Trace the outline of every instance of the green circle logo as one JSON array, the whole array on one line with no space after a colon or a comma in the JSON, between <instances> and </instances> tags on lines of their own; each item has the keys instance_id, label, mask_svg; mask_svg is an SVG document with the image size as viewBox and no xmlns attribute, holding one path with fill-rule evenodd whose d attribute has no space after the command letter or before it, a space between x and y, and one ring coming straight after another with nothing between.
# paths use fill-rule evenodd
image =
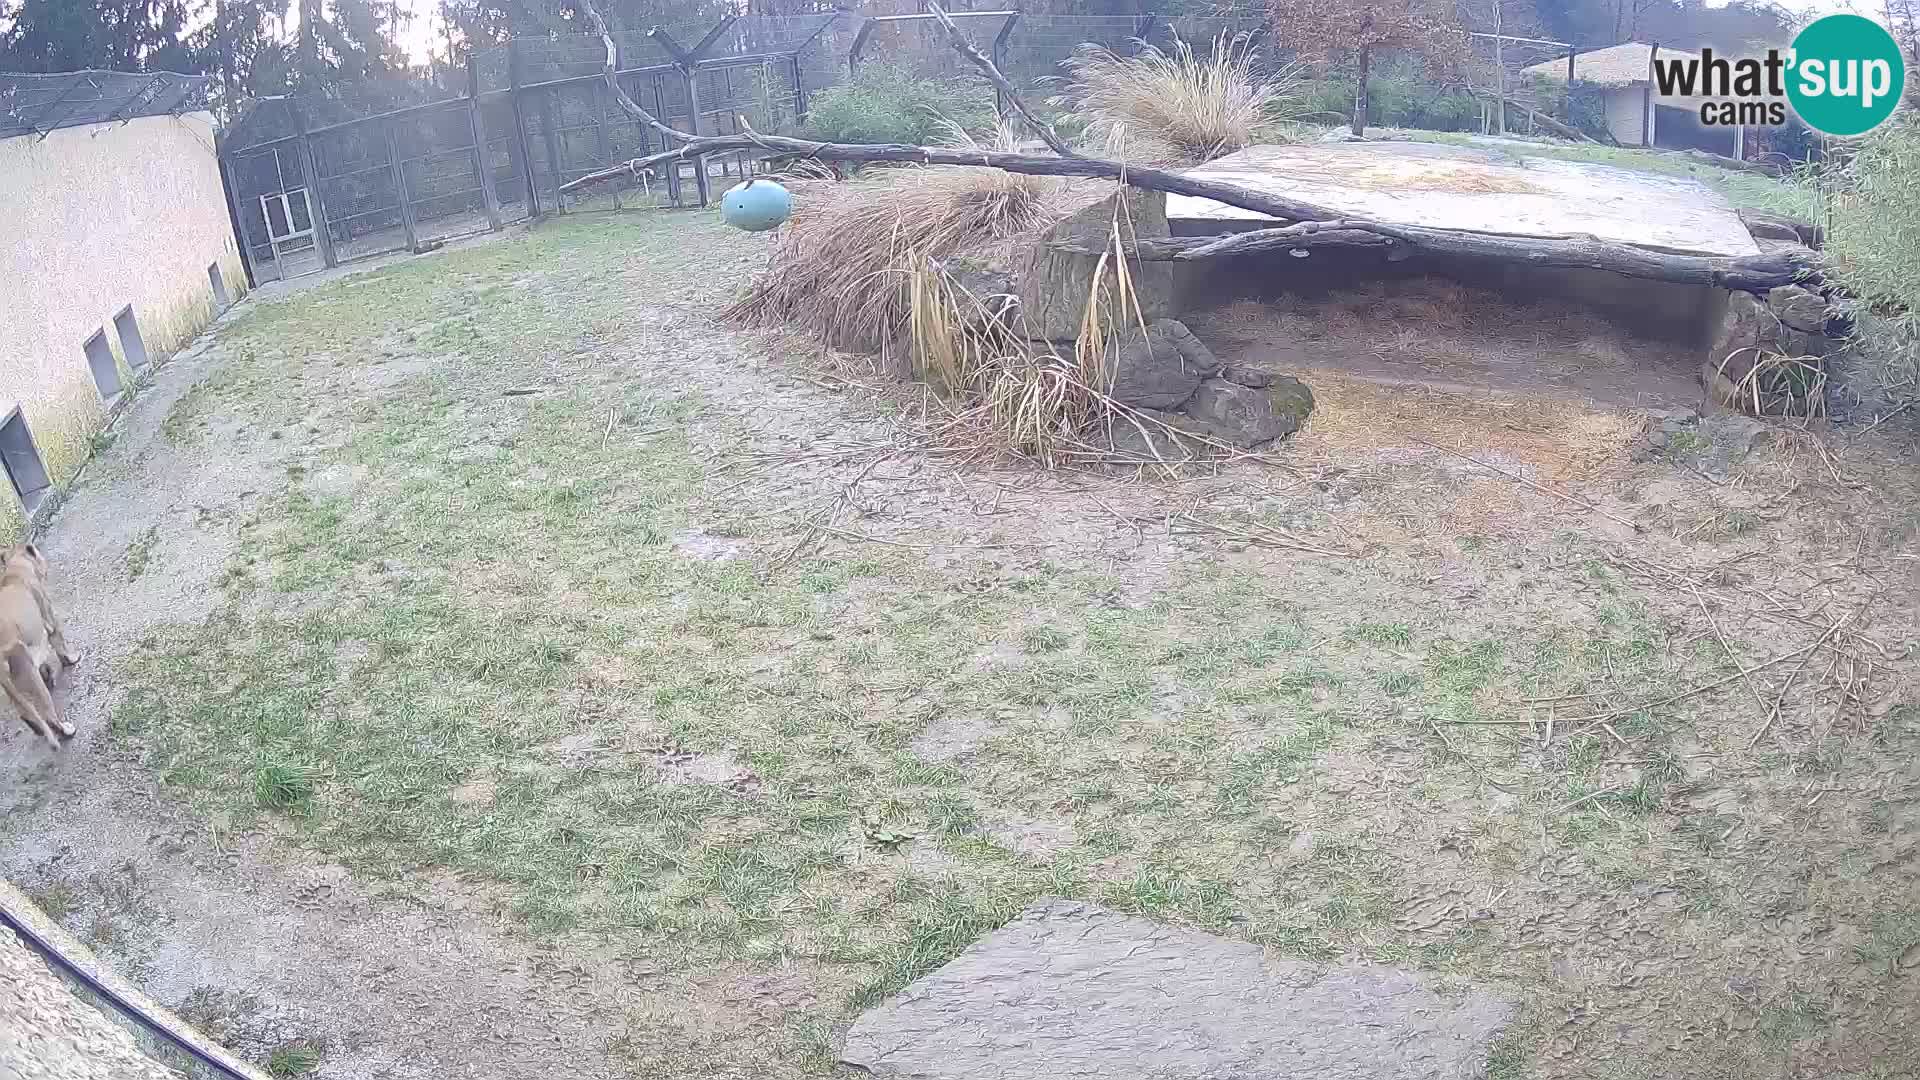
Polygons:
<instances>
[{"instance_id":1,"label":"green circle logo","mask_svg":"<svg viewBox=\"0 0 1920 1080\"><path fill-rule=\"evenodd\" d=\"M1786 90L1795 113L1812 129L1835 136L1856 136L1874 129L1889 118L1901 100L1906 78L1905 60L1896 41L1882 25L1858 15L1843 14L1824 17L1803 28L1793 42Z\"/></svg>"}]
</instances>

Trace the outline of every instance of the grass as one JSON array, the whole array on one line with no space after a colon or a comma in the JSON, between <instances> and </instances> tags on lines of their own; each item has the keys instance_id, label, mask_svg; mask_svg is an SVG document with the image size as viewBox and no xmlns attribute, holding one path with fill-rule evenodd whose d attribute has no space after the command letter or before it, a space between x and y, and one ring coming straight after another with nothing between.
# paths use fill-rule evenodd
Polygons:
<instances>
[{"instance_id":1,"label":"grass","mask_svg":"<svg viewBox=\"0 0 1920 1080\"><path fill-rule=\"evenodd\" d=\"M110 733L202 812L262 828L405 891L437 871L500 890L529 936L589 933L669 961L675 977L709 990L758 972L796 972L812 995L774 1024L724 1011L624 1045L639 1071L698 1073L750 1029L756 1070L786 1075L826 1068L820 1034L913 981L1041 896L1077 897L1316 960L1373 959L1527 989L1527 1024L1567 1005L1540 951L1509 922L1624 902L1636 929L1677 947L1655 907L1627 899L1636 883L1708 880L1762 888L1734 844L1694 842L1674 743L1739 757L1716 724L1744 699L1700 697L1618 720L1649 761L1623 764L1603 732L1561 733L1543 749L1520 698L1593 692L1632 702L1719 669L1591 548L1483 533L1446 554L1512 572L1513 600L1469 609L1422 586L1429 568L1416 554L1336 566L1307 558L1250 569L1214 547L1116 569L1105 546L1032 548L1033 517L915 534L949 553L850 541L774 566L797 537L780 511L817 483L834 492L850 477L783 462L771 496L740 448L767 445L765 398L716 398L725 380L688 379L687 369L743 364L744 339L702 322L663 341L655 305L709 317L711 270L739 249L691 217L615 215L559 220L528 235L335 282L224 325L219 371L182 403L214 433L229 416L297 432L323 407L332 427L245 524L211 617L154 632L115 677L126 693ZM1456 886L1487 917L1413 931L1412 898ZM1701 982L1661 982L1700 997L1677 1012L1698 1021L1723 1005L1726 960L1707 956ZM699 559L671 540L703 527L738 539L745 558ZM1743 908L1704 906L1687 932L1707 941L1733 933ZM1000 839L1017 820L1055 827L1059 843L1036 855ZM1536 1043L1504 1042L1499 1075L1527 1076ZM1818 1018L1787 1017L1774 1028L1801 1039ZM1909 927L1894 926L1874 955L1906 946ZM383 363L426 360L383 380ZM321 478L356 469L345 492Z\"/></svg>"},{"instance_id":2,"label":"grass","mask_svg":"<svg viewBox=\"0 0 1920 1080\"><path fill-rule=\"evenodd\" d=\"M148 527L129 544L125 556L126 574L129 581L136 580L146 571L159 537L158 525Z\"/></svg>"},{"instance_id":3,"label":"grass","mask_svg":"<svg viewBox=\"0 0 1920 1080\"><path fill-rule=\"evenodd\" d=\"M50 919L59 922L79 906L80 896L69 882L56 880L42 886L26 890L29 899Z\"/></svg>"},{"instance_id":4,"label":"grass","mask_svg":"<svg viewBox=\"0 0 1920 1080\"><path fill-rule=\"evenodd\" d=\"M315 1072L319 1067L323 1058L323 1046L311 1041L302 1040L285 1044L274 1049L265 1063L265 1071L277 1080L291 1080Z\"/></svg>"}]
</instances>

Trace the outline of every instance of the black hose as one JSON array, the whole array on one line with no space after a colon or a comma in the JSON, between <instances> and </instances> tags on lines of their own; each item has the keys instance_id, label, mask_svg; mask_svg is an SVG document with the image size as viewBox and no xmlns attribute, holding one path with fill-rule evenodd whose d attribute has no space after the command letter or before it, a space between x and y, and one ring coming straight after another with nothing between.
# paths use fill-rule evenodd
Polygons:
<instances>
[{"instance_id":1,"label":"black hose","mask_svg":"<svg viewBox=\"0 0 1920 1080\"><path fill-rule=\"evenodd\" d=\"M214 1057L149 1016L139 1007L68 959L35 931L0 906L0 922L27 942L29 946L62 971L150 1031L228 1080L256 1080Z\"/></svg>"}]
</instances>

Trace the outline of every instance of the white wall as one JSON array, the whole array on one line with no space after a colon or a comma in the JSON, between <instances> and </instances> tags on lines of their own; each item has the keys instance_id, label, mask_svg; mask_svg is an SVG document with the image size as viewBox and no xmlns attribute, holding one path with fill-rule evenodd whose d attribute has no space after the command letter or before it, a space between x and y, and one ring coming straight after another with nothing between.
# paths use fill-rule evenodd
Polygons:
<instances>
[{"instance_id":1,"label":"white wall","mask_svg":"<svg viewBox=\"0 0 1920 1080\"><path fill-rule=\"evenodd\" d=\"M115 314L131 303L150 356L157 361L190 339L216 315L207 267L219 264L230 299L244 291L246 281L226 209L209 113L82 126L0 140L0 354L0 419L19 405L52 480L59 486L79 468L105 412L82 352L85 341L103 326L121 364L123 384L132 384L112 323ZM11 485L0 479L0 543L19 532L25 518Z\"/></svg>"},{"instance_id":2,"label":"white wall","mask_svg":"<svg viewBox=\"0 0 1920 1080\"><path fill-rule=\"evenodd\" d=\"M1608 130L1622 146L1638 146L1643 144L1645 96L1643 86L1634 86L1607 90L1604 97L1605 119Z\"/></svg>"}]
</instances>

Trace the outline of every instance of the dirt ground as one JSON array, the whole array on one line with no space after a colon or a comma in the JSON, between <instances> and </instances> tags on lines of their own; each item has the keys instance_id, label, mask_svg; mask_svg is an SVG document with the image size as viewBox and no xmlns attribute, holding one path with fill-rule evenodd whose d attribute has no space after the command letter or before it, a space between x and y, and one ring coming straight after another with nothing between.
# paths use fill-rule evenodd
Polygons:
<instances>
[{"instance_id":1,"label":"dirt ground","mask_svg":"<svg viewBox=\"0 0 1920 1080\"><path fill-rule=\"evenodd\" d=\"M1040 896L1062 895L1262 944L1283 957L1412 967L1513 997L1522 1010L1488 1066L1492 1077L1906 1077L1920 1054L1920 708L1912 663L1920 508L1910 430L1895 419L1868 434L1706 426L1652 439L1644 416L1549 397L1420 391L1314 371L1315 418L1271 459L1178 478L984 467L925 444L909 400L821 375L803 342L732 332L713 321L765 248L692 213L589 214L242 305L140 394L43 539L83 663L65 694L81 737L55 757L13 725L0 734L0 871L162 1001L251 1059L315 1077L828 1076L846 1023Z\"/></svg>"}]
</instances>

